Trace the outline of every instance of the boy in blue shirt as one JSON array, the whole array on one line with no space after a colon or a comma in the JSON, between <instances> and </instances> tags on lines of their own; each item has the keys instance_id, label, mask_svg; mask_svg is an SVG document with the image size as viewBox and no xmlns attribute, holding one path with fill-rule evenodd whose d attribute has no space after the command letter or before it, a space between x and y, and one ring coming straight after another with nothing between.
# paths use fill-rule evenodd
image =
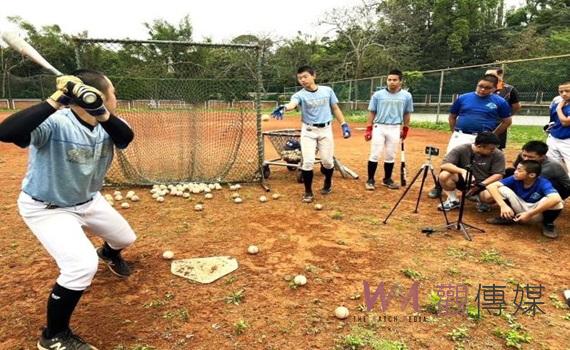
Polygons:
<instances>
[{"instance_id":1,"label":"boy in blue shirt","mask_svg":"<svg viewBox=\"0 0 570 350\"><path fill-rule=\"evenodd\" d=\"M314 196L312 189L313 175L313 169L316 151L318 150L321 162L321 172L325 177L321 194L326 195L332 192L332 177L334 170L334 139L332 129L332 121L333 115L341 125L344 139L351 137L351 132L338 105L338 100L332 88L315 84L316 75L315 70L309 66L301 66L297 72L297 79L304 88L293 95L289 103L278 107L272 112L272 116L277 119L282 119L285 112L300 107L302 119L301 140L302 164L301 169L305 190L302 200L306 203L313 202Z\"/></svg>"},{"instance_id":2,"label":"boy in blue shirt","mask_svg":"<svg viewBox=\"0 0 570 350\"><path fill-rule=\"evenodd\" d=\"M540 176L541 170L541 165L538 161L532 160L523 160L517 166L514 175L493 183L487 186L488 191L499 206L501 212L500 217L493 218L486 221L491 224L506 225L517 223L542 222L543 227L542 230L543 235L549 238L554 238L558 237L554 224L555 219L559 216L563 207L563 201L558 193L547 179Z\"/></svg>"},{"instance_id":3,"label":"boy in blue shirt","mask_svg":"<svg viewBox=\"0 0 570 350\"><path fill-rule=\"evenodd\" d=\"M402 83L403 73L397 69L389 71L387 78L387 87L374 93L369 103L369 113L367 126L365 134L365 141L371 141L371 148L368 163L368 179L365 186L367 190L375 190L375 181L374 177L378 164L379 157L384 155L384 176L382 184L391 189L397 189L401 187L392 180L392 175L398 143L406 138L408 133L411 117L411 112L413 112L413 103L412 96L408 91L402 90Z\"/></svg>"},{"instance_id":4,"label":"boy in blue shirt","mask_svg":"<svg viewBox=\"0 0 570 350\"><path fill-rule=\"evenodd\" d=\"M549 129L549 135L546 142L549 148L547 155L550 159L556 160L564 164L569 175L570 175L570 81L562 83L559 87L559 97L553 101L550 107L550 121L553 125Z\"/></svg>"},{"instance_id":5,"label":"boy in blue shirt","mask_svg":"<svg viewBox=\"0 0 570 350\"><path fill-rule=\"evenodd\" d=\"M36 347L41 350L63 349L92 350L97 349L73 333L70 327L70 319L84 291L90 286L98 268L98 259L102 259L113 273L121 277L128 277L131 271L120 252L134 243L136 236L128 222L104 199L100 192L104 177L112 161L114 148L126 148L133 139L134 133L126 122L115 115L117 104L114 85L106 76L99 72L88 70L78 70L71 75L58 77L56 81L57 91L45 101L15 113L0 123L0 142L8 142L30 149L28 167L18 200L19 212L26 224L57 264L60 273L50 293L47 303L47 326L43 331ZM84 231L84 227L104 239L104 244L96 250Z\"/></svg>"}]
</instances>

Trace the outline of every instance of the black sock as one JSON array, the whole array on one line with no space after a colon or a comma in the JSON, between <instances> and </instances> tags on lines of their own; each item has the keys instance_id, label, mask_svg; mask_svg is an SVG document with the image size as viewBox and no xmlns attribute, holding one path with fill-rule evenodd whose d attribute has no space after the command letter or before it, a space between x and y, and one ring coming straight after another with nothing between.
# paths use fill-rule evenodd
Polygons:
<instances>
[{"instance_id":1,"label":"black sock","mask_svg":"<svg viewBox=\"0 0 570 350\"><path fill-rule=\"evenodd\" d=\"M562 210L561 209L559 210L547 210L543 212L543 224L553 224L554 222L558 217L561 213Z\"/></svg>"},{"instance_id":2,"label":"black sock","mask_svg":"<svg viewBox=\"0 0 570 350\"><path fill-rule=\"evenodd\" d=\"M83 293L83 291L76 291L65 288L56 283L51 292L48 300L47 309L47 327L43 334L48 338L51 338L61 332L68 330L69 328L70 319L75 308Z\"/></svg>"},{"instance_id":3,"label":"black sock","mask_svg":"<svg viewBox=\"0 0 570 350\"><path fill-rule=\"evenodd\" d=\"M374 182L375 173L377 169L378 163L379 162L368 161L368 181Z\"/></svg>"},{"instance_id":4,"label":"black sock","mask_svg":"<svg viewBox=\"0 0 570 350\"><path fill-rule=\"evenodd\" d=\"M323 188L327 189L331 188L332 184L332 178L334 170L334 167L330 169L324 168L326 167L321 166L321 173L325 175L324 185Z\"/></svg>"},{"instance_id":5,"label":"black sock","mask_svg":"<svg viewBox=\"0 0 570 350\"><path fill-rule=\"evenodd\" d=\"M388 163L384 162L384 169L385 175L384 179L391 179L394 166L394 163Z\"/></svg>"},{"instance_id":6,"label":"black sock","mask_svg":"<svg viewBox=\"0 0 570 350\"><path fill-rule=\"evenodd\" d=\"M103 248L103 252L104 256L111 258L119 256L122 249L117 250L110 247L107 242L104 242Z\"/></svg>"},{"instance_id":7,"label":"black sock","mask_svg":"<svg viewBox=\"0 0 570 350\"><path fill-rule=\"evenodd\" d=\"M305 188L305 193L312 193L312 186L313 176L313 172L311 169L310 171L302 170L302 176Z\"/></svg>"}]
</instances>

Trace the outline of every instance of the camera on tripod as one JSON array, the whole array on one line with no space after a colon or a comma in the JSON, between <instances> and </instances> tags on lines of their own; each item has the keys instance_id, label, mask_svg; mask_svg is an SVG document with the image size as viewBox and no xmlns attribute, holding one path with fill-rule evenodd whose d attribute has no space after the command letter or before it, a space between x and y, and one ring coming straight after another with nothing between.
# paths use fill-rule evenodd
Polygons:
<instances>
[{"instance_id":1,"label":"camera on tripod","mask_svg":"<svg viewBox=\"0 0 570 350\"><path fill-rule=\"evenodd\" d=\"M425 150L425 154L428 155L438 156L439 154L439 148L431 146L426 146Z\"/></svg>"}]
</instances>

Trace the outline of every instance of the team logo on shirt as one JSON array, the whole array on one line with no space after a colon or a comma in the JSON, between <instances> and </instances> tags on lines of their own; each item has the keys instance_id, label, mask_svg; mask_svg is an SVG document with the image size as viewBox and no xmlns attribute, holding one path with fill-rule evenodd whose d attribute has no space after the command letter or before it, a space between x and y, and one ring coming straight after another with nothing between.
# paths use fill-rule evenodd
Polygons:
<instances>
[{"instance_id":1,"label":"team logo on shirt","mask_svg":"<svg viewBox=\"0 0 570 350\"><path fill-rule=\"evenodd\" d=\"M328 104L328 99L326 98L320 98L322 99L318 99L310 100L306 101L307 107L314 109Z\"/></svg>"},{"instance_id":2,"label":"team logo on shirt","mask_svg":"<svg viewBox=\"0 0 570 350\"><path fill-rule=\"evenodd\" d=\"M495 103L491 102L490 102L486 104L486 107L492 110L494 110L498 108L498 107Z\"/></svg>"},{"instance_id":3,"label":"team logo on shirt","mask_svg":"<svg viewBox=\"0 0 570 350\"><path fill-rule=\"evenodd\" d=\"M537 201L541 199L542 197L540 193L536 192L535 192L531 194L529 198L534 201Z\"/></svg>"}]
</instances>

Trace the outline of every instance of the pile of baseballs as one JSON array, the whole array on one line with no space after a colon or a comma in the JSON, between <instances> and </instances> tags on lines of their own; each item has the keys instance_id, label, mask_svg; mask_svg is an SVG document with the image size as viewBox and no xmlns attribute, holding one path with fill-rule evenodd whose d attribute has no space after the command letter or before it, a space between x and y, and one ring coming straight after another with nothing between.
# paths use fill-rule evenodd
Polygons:
<instances>
[{"instance_id":1,"label":"pile of baseballs","mask_svg":"<svg viewBox=\"0 0 570 350\"><path fill-rule=\"evenodd\" d=\"M113 192L113 195L109 194L105 194L104 197L108 203L112 206L114 206L115 201L120 202L121 202L120 207L124 209L126 209L130 208L130 206L129 202L123 200L127 199L133 202L137 202L141 200L140 199L133 190L129 191L128 191L125 197L124 198L121 192L117 190Z\"/></svg>"},{"instance_id":2,"label":"pile of baseballs","mask_svg":"<svg viewBox=\"0 0 570 350\"><path fill-rule=\"evenodd\" d=\"M192 183L167 184L155 184L150 191L153 198L159 202L163 202L166 196L179 197L191 200L191 194L198 194L203 193L208 194L215 190L221 190L222 186L218 183L212 183L208 184L204 183L196 183L190 182ZM214 197L206 196L206 198L212 198Z\"/></svg>"}]
</instances>

